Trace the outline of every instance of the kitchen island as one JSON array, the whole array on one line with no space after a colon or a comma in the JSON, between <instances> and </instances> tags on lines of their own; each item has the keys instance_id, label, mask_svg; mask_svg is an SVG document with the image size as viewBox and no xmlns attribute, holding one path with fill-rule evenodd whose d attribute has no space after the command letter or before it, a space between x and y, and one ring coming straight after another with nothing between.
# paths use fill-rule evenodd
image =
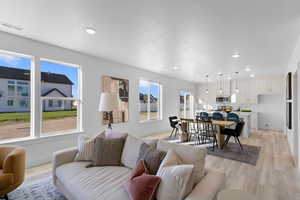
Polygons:
<instances>
[{"instance_id":1,"label":"kitchen island","mask_svg":"<svg viewBox=\"0 0 300 200\"><path fill-rule=\"evenodd\" d=\"M238 114L241 119L243 119L243 120L245 123L242 134L241 136L244 137L248 138L251 134L251 120L252 112L233 112L237 114Z\"/></svg>"}]
</instances>

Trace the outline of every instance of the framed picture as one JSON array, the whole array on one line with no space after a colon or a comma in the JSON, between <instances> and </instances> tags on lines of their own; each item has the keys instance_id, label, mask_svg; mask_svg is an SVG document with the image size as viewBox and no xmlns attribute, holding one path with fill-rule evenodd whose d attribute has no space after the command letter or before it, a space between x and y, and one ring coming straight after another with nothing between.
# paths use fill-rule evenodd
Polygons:
<instances>
[{"instance_id":1,"label":"framed picture","mask_svg":"<svg viewBox=\"0 0 300 200\"><path fill-rule=\"evenodd\" d=\"M129 80L125 79L108 76L103 76L102 79L102 83L103 89L102 87L103 92L105 92L109 93L116 99L116 103L115 107L112 112L108 113L103 113L103 123L104 125L108 124L109 120L109 116L110 114L112 124L113 123L123 123L128 122L129 118Z\"/></svg>"}]
</instances>

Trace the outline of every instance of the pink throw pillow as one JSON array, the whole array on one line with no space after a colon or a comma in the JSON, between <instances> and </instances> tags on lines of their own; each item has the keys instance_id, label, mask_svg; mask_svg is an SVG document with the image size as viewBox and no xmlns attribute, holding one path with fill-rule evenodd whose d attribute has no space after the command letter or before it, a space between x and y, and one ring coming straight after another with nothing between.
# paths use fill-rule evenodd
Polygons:
<instances>
[{"instance_id":1,"label":"pink throw pillow","mask_svg":"<svg viewBox=\"0 0 300 200\"><path fill-rule=\"evenodd\" d=\"M161 180L159 176L150 175L148 169L147 169L143 160L140 160L137 165L135 169L133 169L132 173L129 179L129 180L125 186L131 200L152 200L154 199L156 190Z\"/></svg>"}]
</instances>

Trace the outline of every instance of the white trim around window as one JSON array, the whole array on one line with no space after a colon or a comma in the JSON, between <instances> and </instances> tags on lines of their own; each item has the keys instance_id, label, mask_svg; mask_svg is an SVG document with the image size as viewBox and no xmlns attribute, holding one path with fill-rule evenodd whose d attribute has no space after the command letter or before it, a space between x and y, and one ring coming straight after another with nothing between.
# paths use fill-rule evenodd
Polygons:
<instances>
[{"instance_id":1,"label":"white trim around window","mask_svg":"<svg viewBox=\"0 0 300 200\"><path fill-rule=\"evenodd\" d=\"M34 56L17 53L4 50L0 50L0 54L3 54L12 56L16 56L31 59L30 76L30 89L29 87L30 93L30 136L23 138L19 137L0 140L0 144L12 143L22 141L26 141L34 139L47 138L49 137L63 135L82 132L82 75L81 66L74 64L67 63L44 58L40 58L39 56ZM78 78L77 76L78 83L78 89L77 94L78 94L76 98L70 97L63 98L57 97L52 98L64 100L76 101L77 107L77 125L76 130L72 130L57 132L53 134L49 135L41 135L42 125L42 113L41 102L45 99L51 99L51 97L41 97L41 67L40 65L42 61L47 61L59 64L68 65L66 66L76 67L78 70ZM17 89L15 86L15 93L17 93ZM15 105L18 102L14 102Z\"/></svg>"},{"instance_id":2,"label":"white trim around window","mask_svg":"<svg viewBox=\"0 0 300 200\"><path fill-rule=\"evenodd\" d=\"M162 84L156 81L153 81L145 79L140 79L139 84L139 119L140 123L162 120L162 95L163 97L162 88Z\"/></svg>"}]
</instances>

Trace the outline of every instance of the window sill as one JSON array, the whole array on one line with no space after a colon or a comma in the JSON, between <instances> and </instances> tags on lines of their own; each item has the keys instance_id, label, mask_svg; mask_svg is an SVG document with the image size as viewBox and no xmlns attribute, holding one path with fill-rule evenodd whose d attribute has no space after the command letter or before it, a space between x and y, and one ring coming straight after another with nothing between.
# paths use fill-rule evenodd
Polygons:
<instances>
[{"instance_id":1,"label":"window sill","mask_svg":"<svg viewBox=\"0 0 300 200\"><path fill-rule=\"evenodd\" d=\"M61 133L59 133L59 132L46 135L47 134L42 135L39 137L30 137L22 138L8 139L2 140L0 141L0 145L21 145L19 144L27 145L27 144L29 145L33 143L40 143L42 142L54 140L58 138L68 137L71 136L81 134L84 132L82 131L81 131L76 130L67 132Z\"/></svg>"}]
</instances>

